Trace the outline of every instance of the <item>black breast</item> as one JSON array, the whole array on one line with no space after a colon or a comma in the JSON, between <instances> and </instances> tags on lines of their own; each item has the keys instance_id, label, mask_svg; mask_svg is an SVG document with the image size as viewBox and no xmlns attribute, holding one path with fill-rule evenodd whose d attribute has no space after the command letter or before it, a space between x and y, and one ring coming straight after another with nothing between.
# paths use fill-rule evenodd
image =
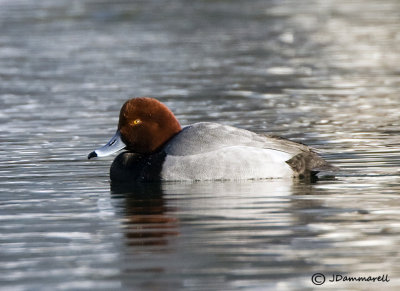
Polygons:
<instances>
[{"instance_id":1,"label":"black breast","mask_svg":"<svg viewBox=\"0 0 400 291\"><path fill-rule=\"evenodd\" d=\"M110 178L113 183L126 183L142 181L159 181L163 163L166 156L165 152L161 151L160 152L149 155L138 154L130 152L123 152L116 157L113 162L110 168Z\"/></svg>"}]
</instances>

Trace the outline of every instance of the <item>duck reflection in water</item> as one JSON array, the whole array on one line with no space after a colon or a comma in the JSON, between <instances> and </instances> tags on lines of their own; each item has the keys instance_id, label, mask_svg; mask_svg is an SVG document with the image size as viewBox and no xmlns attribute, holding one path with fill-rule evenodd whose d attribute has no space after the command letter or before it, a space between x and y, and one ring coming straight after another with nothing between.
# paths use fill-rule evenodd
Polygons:
<instances>
[{"instance_id":1,"label":"duck reflection in water","mask_svg":"<svg viewBox=\"0 0 400 291\"><path fill-rule=\"evenodd\" d=\"M130 184L125 184L111 185L111 191L117 213L124 217L125 237L128 239L127 244L131 246L136 246L167 245L169 237L179 235L178 229L178 221L176 217L168 215L171 210L165 203L161 186L161 183L135 183L134 185Z\"/></svg>"}]
</instances>

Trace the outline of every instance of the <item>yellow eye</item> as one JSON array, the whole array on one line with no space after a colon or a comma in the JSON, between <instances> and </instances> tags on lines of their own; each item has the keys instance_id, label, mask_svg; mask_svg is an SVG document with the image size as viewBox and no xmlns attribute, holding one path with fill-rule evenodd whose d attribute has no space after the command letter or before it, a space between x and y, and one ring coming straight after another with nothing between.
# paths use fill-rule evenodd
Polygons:
<instances>
[{"instance_id":1,"label":"yellow eye","mask_svg":"<svg viewBox=\"0 0 400 291\"><path fill-rule=\"evenodd\" d=\"M136 125L142 122L141 121L140 119L137 119L133 121L133 124Z\"/></svg>"}]
</instances>

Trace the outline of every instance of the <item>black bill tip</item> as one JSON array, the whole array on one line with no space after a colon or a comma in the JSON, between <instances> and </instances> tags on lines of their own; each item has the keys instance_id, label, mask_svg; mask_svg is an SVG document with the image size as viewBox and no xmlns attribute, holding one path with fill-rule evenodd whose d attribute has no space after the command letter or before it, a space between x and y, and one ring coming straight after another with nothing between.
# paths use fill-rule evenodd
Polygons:
<instances>
[{"instance_id":1,"label":"black bill tip","mask_svg":"<svg viewBox=\"0 0 400 291\"><path fill-rule=\"evenodd\" d=\"M91 152L88 156L88 160L89 159L96 157L97 157L97 155L95 151Z\"/></svg>"}]
</instances>

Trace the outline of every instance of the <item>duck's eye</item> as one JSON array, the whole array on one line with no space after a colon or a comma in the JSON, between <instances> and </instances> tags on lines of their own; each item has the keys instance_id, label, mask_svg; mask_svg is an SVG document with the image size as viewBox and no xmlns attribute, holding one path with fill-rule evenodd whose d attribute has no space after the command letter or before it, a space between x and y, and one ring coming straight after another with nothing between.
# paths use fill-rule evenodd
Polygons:
<instances>
[{"instance_id":1,"label":"duck's eye","mask_svg":"<svg viewBox=\"0 0 400 291\"><path fill-rule=\"evenodd\" d=\"M133 124L136 125L141 123L142 121L139 119L137 119L133 121Z\"/></svg>"}]
</instances>

